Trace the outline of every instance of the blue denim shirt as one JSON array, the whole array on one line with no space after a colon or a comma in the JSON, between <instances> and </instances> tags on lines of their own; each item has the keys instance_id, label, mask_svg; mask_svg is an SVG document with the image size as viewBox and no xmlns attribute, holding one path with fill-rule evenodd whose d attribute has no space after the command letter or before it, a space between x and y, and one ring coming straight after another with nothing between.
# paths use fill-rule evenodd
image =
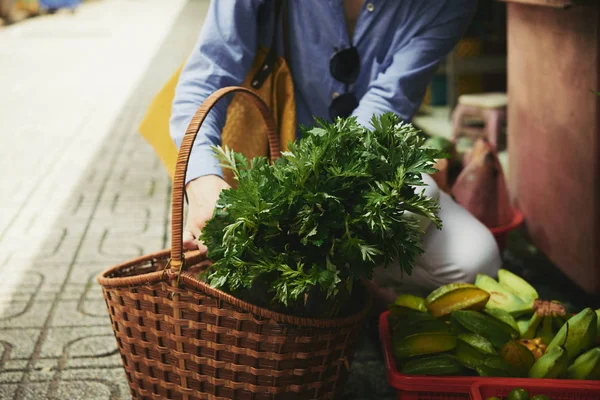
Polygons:
<instances>
[{"instance_id":1,"label":"blue denim shirt","mask_svg":"<svg viewBox=\"0 0 600 400\"><path fill-rule=\"evenodd\" d=\"M345 91L345 86L329 74L329 61L334 51L356 45L361 59L361 70L357 82L349 88L359 98L359 105L353 114L361 124L368 125L372 115L392 111L408 122L420 106L428 84L432 78L439 63L456 44L467 28L476 8L476 0L366 0L359 15L353 37L348 36L342 0L287 0L291 65L292 76L294 81L298 124L311 125L315 116L328 120L328 108L333 97ZM272 13L273 0L212 0L197 43L185 65L176 89L170 124L171 135L178 149L191 118L206 97L221 87L241 84L251 67L258 43L269 47L274 27ZM185 183L200 176L213 174L222 176L222 171L209 146L221 144L220 133L225 121L228 103L222 100L207 117L194 144ZM283 43L277 44L279 54L283 54Z\"/></svg>"}]
</instances>

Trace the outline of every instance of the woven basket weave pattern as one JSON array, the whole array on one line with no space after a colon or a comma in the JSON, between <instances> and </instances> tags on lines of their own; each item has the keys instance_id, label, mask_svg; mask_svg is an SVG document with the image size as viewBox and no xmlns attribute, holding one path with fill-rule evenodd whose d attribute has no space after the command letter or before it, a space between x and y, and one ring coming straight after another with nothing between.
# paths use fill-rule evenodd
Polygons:
<instances>
[{"instance_id":1,"label":"woven basket weave pattern","mask_svg":"<svg viewBox=\"0 0 600 400\"><path fill-rule=\"evenodd\" d=\"M287 324L243 310L223 300L198 291L197 286L202 284L190 272L181 277L183 284L175 288L155 274L159 280L138 286L104 288L104 294L122 359L134 398L183 398L182 394L188 392L190 399L202 398L211 399L227 398L246 399L296 399L333 398L346 374L360 325L353 319L345 326L318 327ZM106 274L105 278L129 279L123 275L137 276L136 266L124 266ZM147 257L136 264L145 272L161 269L166 262ZM187 378L184 386L181 380L182 376ZM179 312L180 318L173 317Z\"/></svg>"},{"instance_id":2,"label":"woven basket weave pattern","mask_svg":"<svg viewBox=\"0 0 600 400\"><path fill-rule=\"evenodd\" d=\"M180 147L173 183L172 206L172 236L171 249L138 258L108 269L97 278L101 286L133 398L139 399L277 400L328 399L336 397L344 381L360 327L369 307L368 301L355 315L335 320L310 319L281 314L244 302L197 279L198 274L209 263L199 251L184 253L182 241L185 175L193 142L207 114L221 98L231 93L240 93L257 107L265 123L271 159L276 159L280 153L280 145L272 115L258 95L242 87L229 87L218 90L203 103L192 120Z\"/></svg>"}]
</instances>

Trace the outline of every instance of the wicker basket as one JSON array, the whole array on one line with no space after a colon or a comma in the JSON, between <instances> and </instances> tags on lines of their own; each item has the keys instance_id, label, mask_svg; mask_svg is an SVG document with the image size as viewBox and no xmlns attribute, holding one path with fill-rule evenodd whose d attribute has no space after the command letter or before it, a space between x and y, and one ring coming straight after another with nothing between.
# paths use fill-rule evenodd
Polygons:
<instances>
[{"instance_id":1,"label":"wicker basket","mask_svg":"<svg viewBox=\"0 0 600 400\"><path fill-rule=\"evenodd\" d=\"M253 92L239 87L218 90L203 103L190 124L180 149L173 186L172 227L172 248L135 259L107 270L97 278L102 288L132 395L135 399L327 399L336 397L342 388L357 337L369 305L367 300L359 313L351 317L333 320L302 318L277 313L247 303L211 287L195 277L209 263L199 251L182 253L183 202L185 174L192 144L205 116L219 99L231 92L245 94L259 109L266 123L272 159L279 156L279 144L268 108Z\"/></svg>"}]
</instances>

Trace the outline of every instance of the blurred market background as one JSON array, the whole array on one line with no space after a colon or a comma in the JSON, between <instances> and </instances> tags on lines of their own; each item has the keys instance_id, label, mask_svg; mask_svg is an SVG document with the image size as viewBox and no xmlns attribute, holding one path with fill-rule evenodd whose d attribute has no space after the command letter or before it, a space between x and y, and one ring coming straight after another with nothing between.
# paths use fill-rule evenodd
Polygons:
<instances>
[{"instance_id":1,"label":"blurred market background","mask_svg":"<svg viewBox=\"0 0 600 400\"><path fill-rule=\"evenodd\" d=\"M185 58L197 38L209 0L118 0L60 1L0 0L0 333L0 399L128 399L129 391L96 275L109 266L169 246L170 181L158 159L136 130L152 97ZM600 219L599 106L592 90L599 88L598 3L570 7L572 0L509 0L505 1L481 1L477 14L465 37L439 68L414 123L428 135L450 138L463 123L452 125L451 114L466 104L483 112L463 124L466 132L485 128L487 114L498 118L498 149L513 198L526 217L524 226L512 233L504 256L507 266L535 284L543 297L561 300L573 308L597 304L600 287L600 248L598 241ZM373 321L367 328L346 389L348 399L393 399L395 393L388 387Z\"/></svg>"}]
</instances>

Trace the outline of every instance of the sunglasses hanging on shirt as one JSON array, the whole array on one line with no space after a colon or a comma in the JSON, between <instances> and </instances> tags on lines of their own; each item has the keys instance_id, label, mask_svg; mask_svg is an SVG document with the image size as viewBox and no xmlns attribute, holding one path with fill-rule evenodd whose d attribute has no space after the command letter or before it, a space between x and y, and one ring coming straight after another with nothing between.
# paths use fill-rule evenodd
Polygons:
<instances>
[{"instance_id":1,"label":"sunglasses hanging on shirt","mask_svg":"<svg viewBox=\"0 0 600 400\"><path fill-rule=\"evenodd\" d=\"M349 117L358 106L358 100L355 94L348 91L349 85L355 83L358 78L360 71L360 57L356 47L352 46L335 52L330 59L329 67L332 77L338 81L345 84L345 93L334 98L329 107L329 117L333 120L338 117L344 118Z\"/></svg>"}]
</instances>

